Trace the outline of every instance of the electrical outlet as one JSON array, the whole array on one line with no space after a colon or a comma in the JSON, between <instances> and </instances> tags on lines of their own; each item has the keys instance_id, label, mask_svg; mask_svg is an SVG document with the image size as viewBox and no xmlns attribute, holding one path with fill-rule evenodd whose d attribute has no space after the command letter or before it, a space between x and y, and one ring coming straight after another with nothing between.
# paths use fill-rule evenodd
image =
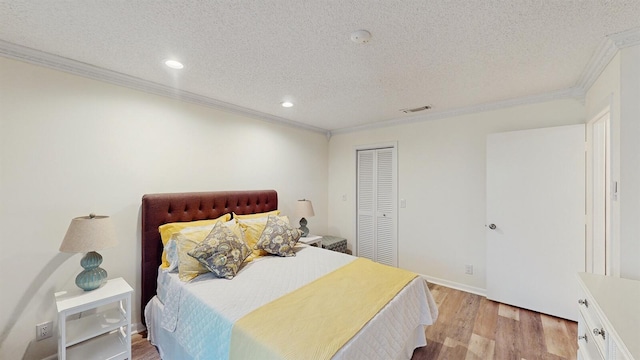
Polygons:
<instances>
[{"instance_id":1,"label":"electrical outlet","mask_svg":"<svg viewBox=\"0 0 640 360\"><path fill-rule=\"evenodd\" d=\"M52 336L53 328L53 323L54 322L51 321L43 323L36 325L36 340L39 341L48 338Z\"/></svg>"},{"instance_id":2,"label":"electrical outlet","mask_svg":"<svg viewBox=\"0 0 640 360\"><path fill-rule=\"evenodd\" d=\"M465 265L465 274L469 275L473 275L473 265Z\"/></svg>"}]
</instances>

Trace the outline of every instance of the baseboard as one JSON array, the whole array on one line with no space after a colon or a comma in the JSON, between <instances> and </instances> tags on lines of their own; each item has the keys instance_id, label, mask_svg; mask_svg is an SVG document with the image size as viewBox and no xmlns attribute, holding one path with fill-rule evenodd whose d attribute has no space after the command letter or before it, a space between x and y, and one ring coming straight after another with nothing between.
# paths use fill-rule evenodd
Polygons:
<instances>
[{"instance_id":1,"label":"baseboard","mask_svg":"<svg viewBox=\"0 0 640 360\"><path fill-rule=\"evenodd\" d=\"M133 335L141 332L146 331L146 327L141 323L133 323L131 327L131 334Z\"/></svg>"},{"instance_id":2,"label":"baseboard","mask_svg":"<svg viewBox=\"0 0 640 360\"><path fill-rule=\"evenodd\" d=\"M479 288L447 280L441 279L426 275L421 274L419 275L428 282L451 288L462 291L474 294L481 296L486 297L486 289Z\"/></svg>"}]
</instances>

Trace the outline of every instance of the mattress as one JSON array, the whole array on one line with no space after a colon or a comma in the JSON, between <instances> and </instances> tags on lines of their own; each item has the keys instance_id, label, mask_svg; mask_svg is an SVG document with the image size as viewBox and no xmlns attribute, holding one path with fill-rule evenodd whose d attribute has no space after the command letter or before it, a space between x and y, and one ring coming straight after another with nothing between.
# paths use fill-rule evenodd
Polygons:
<instances>
[{"instance_id":1,"label":"mattress","mask_svg":"<svg viewBox=\"0 0 640 360\"><path fill-rule=\"evenodd\" d=\"M145 310L150 342L157 346L163 359L228 359L232 326L235 322L250 312L352 261L354 257L344 254L298 244L296 256L287 258L268 256L257 259L245 265L233 280L215 278L212 274L205 274L188 283L181 282L175 273L159 272L157 296L150 301ZM341 349L335 354L334 359L376 359L409 358L416 347L425 346L424 326L432 324L437 317L437 308L424 280L417 278L411 282Z\"/></svg>"}]
</instances>

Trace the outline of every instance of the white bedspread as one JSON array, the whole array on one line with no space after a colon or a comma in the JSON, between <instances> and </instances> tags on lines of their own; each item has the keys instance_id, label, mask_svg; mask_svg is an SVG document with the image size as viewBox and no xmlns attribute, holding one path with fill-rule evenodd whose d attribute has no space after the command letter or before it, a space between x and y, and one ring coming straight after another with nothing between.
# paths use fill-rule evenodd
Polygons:
<instances>
[{"instance_id":1,"label":"white bedspread","mask_svg":"<svg viewBox=\"0 0 640 360\"><path fill-rule=\"evenodd\" d=\"M244 266L233 280L215 278L212 274L202 275L190 283L183 283L177 278L177 274L160 272L158 279L158 296L149 303L145 311L150 341L158 347L162 358L228 359L231 332L233 323L255 309L352 261L354 257L345 254L303 245L299 245L296 257L285 258L270 256L260 258ZM369 359L410 358L414 347L426 345L423 326L432 324L437 316L437 308L424 280L417 278L406 287L348 343L336 354L335 359ZM382 335L384 342L379 341Z\"/></svg>"}]
</instances>

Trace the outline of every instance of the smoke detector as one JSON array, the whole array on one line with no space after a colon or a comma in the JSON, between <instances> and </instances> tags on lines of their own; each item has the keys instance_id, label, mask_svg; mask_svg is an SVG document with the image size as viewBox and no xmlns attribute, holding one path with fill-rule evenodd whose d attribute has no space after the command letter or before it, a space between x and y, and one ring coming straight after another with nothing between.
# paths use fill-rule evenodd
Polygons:
<instances>
[{"instance_id":1,"label":"smoke detector","mask_svg":"<svg viewBox=\"0 0 640 360\"><path fill-rule=\"evenodd\" d=\"M369 42L372 36L370 32L366 30L358 30L351 33L350 38L353 42L361 44L365 44Z\"/></svg>"}]
</instances>

